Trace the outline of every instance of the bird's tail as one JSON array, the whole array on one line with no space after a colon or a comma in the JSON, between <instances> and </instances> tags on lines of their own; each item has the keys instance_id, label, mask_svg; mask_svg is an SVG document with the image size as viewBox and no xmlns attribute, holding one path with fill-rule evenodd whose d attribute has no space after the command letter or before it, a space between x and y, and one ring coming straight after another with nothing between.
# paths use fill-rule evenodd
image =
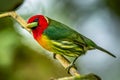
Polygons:
<instances>
[{"instance_id":1,"label":"bird's tail","mask_svg":"<svg viewBox=\"0 0 120 80\"><path fill-rule=\"evenodd\" d=\"M106 50L99 46L96 46L96 49L100 50L106 53L115 58L117 57L110 52Z\"/></svg>"}]
</instances>

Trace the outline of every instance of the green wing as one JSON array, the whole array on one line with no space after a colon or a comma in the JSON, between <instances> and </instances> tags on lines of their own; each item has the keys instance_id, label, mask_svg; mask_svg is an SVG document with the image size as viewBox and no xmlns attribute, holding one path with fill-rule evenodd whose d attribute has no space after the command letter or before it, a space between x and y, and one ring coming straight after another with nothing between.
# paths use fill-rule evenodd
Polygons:
<instances>
[{"instance_id":1,"label":"green wing","mask_svg":"<svg viewBox=\"0 0 120 80\"><path fill-rule=\"evenodd\" d=\"M49 19L49 26L44 32L44 34L48 36L51 40L69 40L67 41L72 40L73 41L74 40L78 40L79 42L84 44L85 43L83 39L82 40L82 36L80 36L80 34L75 31L67 26L59 22Z\"/></svg>"},{"instance_id":2,"label":"green wing","mask_svg":"<svg viewBox=\"0 0 120 80\"><path fill-rule=\"evenodd\" d=\"M95 46L95 43L89 39L79 33L65 25L61 23L56 21L49 18L48 17L49 21L49 26L44 32L44 34L48 36L51 40L64 40L74 42L76 44L82 45L85 46L91 46L91 45Z\"/></svg>"}]
</instances>

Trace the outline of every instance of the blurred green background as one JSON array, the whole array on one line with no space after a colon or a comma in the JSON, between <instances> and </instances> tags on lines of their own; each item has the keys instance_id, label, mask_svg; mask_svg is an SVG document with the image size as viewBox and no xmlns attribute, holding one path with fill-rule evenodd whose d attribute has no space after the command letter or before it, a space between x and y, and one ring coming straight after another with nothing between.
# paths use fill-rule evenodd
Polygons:
<instances>
[{"instance_id":1,"label":"blurred green background","mask_svg":"<svg viewBox=\"0 0 120 80\"><path fill-rule=\"evenodd\" d=\"M10 0L12 1L6 0L2 0L4 1L0 1L0 13L2 13L8 11L15 10L19 14L27 21L28 18L33 15L38 14L43 14L49 17L65 24L69 26L84 35L88 37L94 41L99 45L108 50L117 56L117 58L115 59L104 53L98 50L88 51L86 55L82 56L77 60L76 65L80 73L83 74L93 73L99 75L102 79L103 80L120 80L120 57L119 53L120 49L120 30L120 11L119 7L120 1L118 0ZM52 78L57 78L67 76L69 76L65 70L58 61L52 58L52 54L45 50L41 47L38 44L29 33L25 30L21 28L21 27L16 21L9 17L5 17L0 19L0 80L48 80Z\"/></svg>"}]
</instances>

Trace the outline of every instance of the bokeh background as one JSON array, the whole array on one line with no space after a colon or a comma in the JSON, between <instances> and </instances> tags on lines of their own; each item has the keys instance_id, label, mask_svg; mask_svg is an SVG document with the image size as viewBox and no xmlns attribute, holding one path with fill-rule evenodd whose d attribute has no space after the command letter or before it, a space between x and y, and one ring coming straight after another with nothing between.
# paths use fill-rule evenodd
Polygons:
<instances>
[{"instance_id":1,"label":"bokeh background","mask_svg":"<svg viewBox=\"0 0 120 80\"><path fill-rule=\"evenodd\" d=\"M86 55L82 56L76 61L76 65L80 73L83 74L93 73L99 76L104 80L120 80L120 6L119 8L120 1L118 0L10 0L1 0L0 3L0 13L2 13L8 11L14 10L27 21L28 18L33 15L38 14L42 14L65 24L69 26L84 35L96 42L97 44L115 54L117 57L116 59L98 50L88 51ZM25 30L21 28L21 27L16 21L9 17L5 17L0 19L0 80L48 80L52 78L57 78L67 76L69 76L65 70L58 61L52 58L52 54L47 51L38 45L38 44L29 33Z\"/></svg>"}]
</instances>

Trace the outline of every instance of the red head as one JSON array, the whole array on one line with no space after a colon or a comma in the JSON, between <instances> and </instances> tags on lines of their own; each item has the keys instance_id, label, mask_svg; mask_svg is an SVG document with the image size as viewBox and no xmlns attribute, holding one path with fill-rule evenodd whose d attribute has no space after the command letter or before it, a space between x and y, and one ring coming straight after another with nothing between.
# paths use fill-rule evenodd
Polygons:
<instances>
[{"instance_id":1,"label":"red head","mask_svg":"<svg viewBox=\"0 0 120 80\"><path fill-rule=\"evenodd\" d=\"M27 23L38 22L38 25L32 28L31 27L33 35L35 39L39 38L47 27L48 27L48 21L46 17L42 15L37 15L30 17L28 21L29 22Z\"/></svg>"}]
</instances>

